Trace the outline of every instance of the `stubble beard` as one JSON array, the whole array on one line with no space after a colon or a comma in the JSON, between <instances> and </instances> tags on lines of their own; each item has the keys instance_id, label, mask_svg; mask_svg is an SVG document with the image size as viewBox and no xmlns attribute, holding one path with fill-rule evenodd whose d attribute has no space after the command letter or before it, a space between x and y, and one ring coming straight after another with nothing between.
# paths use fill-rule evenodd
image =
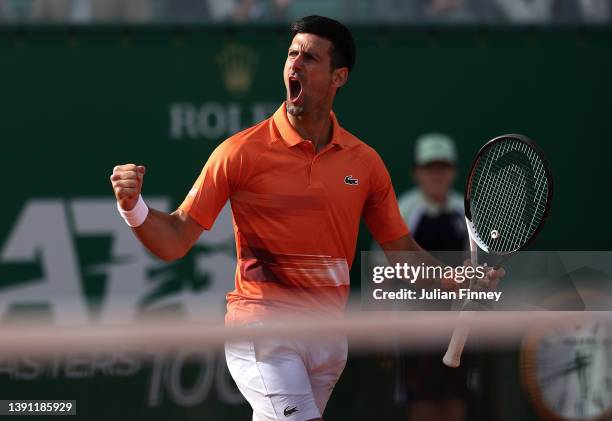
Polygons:
<instances>
[{"instance_id":1,"label":"stubble beard","mask_svg":"<svg viewBox=\"0 0 612 421\"><path fill-rule=\"evenodd\" d=\"M287 103L287 104L286 108L288 113L296 117L302 116L303 115L305 110L304 106Z\"/></svg>"}]
</instances>

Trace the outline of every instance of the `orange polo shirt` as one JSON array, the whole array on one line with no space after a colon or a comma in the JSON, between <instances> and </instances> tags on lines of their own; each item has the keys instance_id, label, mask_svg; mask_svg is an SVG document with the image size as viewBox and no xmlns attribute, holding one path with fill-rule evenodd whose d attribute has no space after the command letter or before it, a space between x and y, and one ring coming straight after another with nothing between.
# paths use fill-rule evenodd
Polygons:
<instances>
[{"instance_id":1,"label":"orange polo shirt","mask_svg":"<svg viewBox=\"0 0 612 421\"><path fill-rule=\"evenodd\" d=\"M227 200L231 202L238 261L235 279L235 289L227 294L228 308L226 323L235 325L277 316L284 312L338 316L342 315L349 294L349 270L353 262L360 220L362 216L375 239L380 243L395 240L407 234L408 230L400 214L389 174L379 155L370 147L340 127L333 111L330 116L333 125L332 140L317 154L312 143L302 138L290 124L284 103L272 117L227 139L215 149L180 208L206 229L210 229Z\"/></svg>"}]
</instances>

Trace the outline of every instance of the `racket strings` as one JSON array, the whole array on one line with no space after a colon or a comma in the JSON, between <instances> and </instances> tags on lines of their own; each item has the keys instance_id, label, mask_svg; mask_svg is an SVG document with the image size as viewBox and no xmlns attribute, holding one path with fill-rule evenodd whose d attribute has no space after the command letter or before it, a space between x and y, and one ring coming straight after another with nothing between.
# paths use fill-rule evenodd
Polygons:
<instances>
[{"instance_id":1,"label":"racket strings","mask_svg":"<svg viewBox=\"0 0 612 421\"><path fill-rule=\"evenodd\" d=\"M504 182L502 184L501 206L502 212L496 219L491 221L491 231L495 230L498 234L498 238L501 238L500 247L504 250L515 247L517 243L523 241L525 232L519 229L522 217L520 213L512 211L514 206L519 209L525 208L527 199L523 191L526 181L524 176L520 175L516 175L517 168L516 164L503 169L500 176ZM509 235L500 235L499 232L509 232ZM516 177L520 180L513 180L512 177ZM518 188L511 188L516 185ZM495 229L496 226L500 228Z\"/></svg>"},{"instance_id":2,"label":"racket strings","mask_svg":"<svg viewBox=\"0 0 612 421\"><path fill-rule=\"evenodd\" d=\"M499 169L498 158L509 152L509 145L504 145L493 156L491 162L496 164L490 167L492 172L497 173L497 184L491 183L482 202L485 204L484 209L488 218L484 223L484 236L489 232L495 232L497 238L490 238L493 240L500 238L497 245L501 252L517 248L530 236L530 226L525 225L525 211L520 212L520 208L524 210L533 202L533 191L528 190L534 181L525 178L524 168L515 163ZM525 152L526 146L520 143L521 152ZM534 220L533 216L529 221L530 225ZM491 197L492 192L498 193ZM495 213L495 204L498 208ZM531 214L538 216L535 212Z\"/></svg>"},{"instance_id":3,"label":"racket strings","mask_svg":"<svg viewBox=\"0 0 612 421\"><path fill-rule=\"evenodd\" d=\"M516 239L517 235L516 230L512 228L517 224L515 220L518 215L516 212L511 212L511 204L516 204L520 207L521 201L524 207L524 197L522 197L517 189L512 187L520 185L516 182L512 183L510 178L516 170L517 165L513 164L503 168L499 172L498 177L500 181L497 192L494 188L489 190L490 194L498 192L502 194L495 194L495 196L499 196L498 200L499 212L494 212L492 205L497 197L488 197L484 203L488 205L487 211L491 213L492 217L488 224L488 229L484 232L496 232L502 243L506 242L509 239ZM506 235L499 237L500 232L504 233L510 229L510 235ZM500 148L498 155L505 153L504 148ZM494 171L498 169L498 165L496 163L493 167Z\"/></svg>"},{"instance_id":4,"label":"racket strings","mask_svg":"<svg viewBox=\"0 0 612 421\"><path fill-rule=\"evenodd\" d=\"M499 224L506 222L504 225L508 226L511 234L501 237L500 248L505 251L517 249L528 240L537 227L533 225L534 219L537 215L533 206L535 194L533 190L535 180L529 179L525 174L529 169L514 163L502 169L501 172L506 172L507 176L502 178L504 182L506 196L503 204L504 212L494 223ZM519 151L527 155L531 164L535 155L529 155L534 152L524 144L520 144ZM522 212L515 212L514 209L522 209L527 210Z\"/></svg>"},{"instance_id":5,"label":"racket strings","mask_svg":"<svg viewBox=\"0 0 612 421\"><path fill-rule=\"evenodd\" d=\"M524 192L524 187L527 182L524 176L517 175L517 167L513 165L503 169L499 175L501 182L501 187L499 191L501 194L498 198L498 205L501 212L495 213L486 208L492 217L485 226L485 234L491 231L491 239L493 244L497 241L497 246L501 252L514 249L520 246L521 243L525 242L529 233L522 220L522 212L517 212L516 209L524 209L528 201L527 196ZM489 198L489 205L495 199Z\"/></svg>"},{"instance_id":6,"label":"racket strings","mask_svg":"<svg viewBox=\"0 0 612 421\"><path fill-rule=\"evenodd\" d=\"M506 152L504 145L494 150L488 155L486 165L486 170L481 173L479 179L486 187L480 195L476 189L473 193L473 200L476 216L476 225L481 232L481 236L484 242L488 243L487 238L494 228L497 233L504 231L507 227L502 227L499 222L503 213L508 210L504 203L498 202L496 207L495 205L496 197L499 196L504 199L508 198L507 184L506 179L507 173L504 171L500 174L501 180L493 184L485 174L493 173L493 164L499 159L502 154ZM478 211L482 208L482 212Z\"/></svg>"},{"instance_id":7,"label":"racket strings","mask_svg":"<svg viewBox=\"0 0 612 421\"><path fill-rule=\"evenodd\" d=\"M469 187L472 220L477 234L489 249L494 252L510 252L518 249L533 235L541 223L547 208L548 188L548 179L545 166L539 155L527 144L518 140L509 139L493 145L482 155L474 169Z\"/></svg>"},{"instance_id":8,"label":"racket strings","mask_svg":"<svg viewBox=\"0 0 612 421\"><path fill-rule=\"evenodd\" d=\"M525 206L525 194L521 194L525 184L524 176L517 172L521 169L515 164L504 167L500 169L497 163L499 159L495 159L491 168L491 173L497 173L498 184L487 190L488 196L484 197L485 211L490 219L484 221L484 229L483 236L490 232L485 241L492 240L497 240L498 246L501 250L505 250L510 242L510 248L515 243L522 240L521 234L516 228L519 222L520 214L513 209L513 207L520 208ZM497 151L497 157L503 156L507 151L505 147ZM497 211L494 207L497 201ZM492 232L496 232L494 237Z\"/></svg>"}]
</instances>

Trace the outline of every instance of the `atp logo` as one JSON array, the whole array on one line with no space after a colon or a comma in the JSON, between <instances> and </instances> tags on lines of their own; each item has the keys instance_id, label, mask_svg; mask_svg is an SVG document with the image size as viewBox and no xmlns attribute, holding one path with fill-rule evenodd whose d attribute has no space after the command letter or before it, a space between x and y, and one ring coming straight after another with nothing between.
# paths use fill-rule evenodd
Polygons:
<instances>
[{"instance_id":1,"label":"atp logo","mask_svg":"<svg viewBox=\"0 0 612 421\"><path fill-rule=\"evenodd\" d=\"M235 263L235 253L229 205L220 214L212 231L200 238L189 255L171 264L164 263L148 254L117 214L115 198L74 198L70 199L31 199L25 203L8 235L0 245L0 269L4 276L0 280L0 320L11 317L14 313L23 314L26 308L45 313L56 325L74 325L126 323L171 308L189 318L201 317L203 308L217 308L219 313L213 316L223 320L225 293L232 288ZM153 197L149 199L151 207L162 210L170 209L170 197Z\"/></svg>"},{"instance_id":2,"label":"atp logo","mask_svg":"<svg viewBox=\"0 0 612 421\"><path fill-rule=\"evenodd\" d=\"M352 175L346 175L344 179L344 183L348 185L357 185L359 184L359 180L355 178L352 177Z\"/></svg>"}]
</instances>

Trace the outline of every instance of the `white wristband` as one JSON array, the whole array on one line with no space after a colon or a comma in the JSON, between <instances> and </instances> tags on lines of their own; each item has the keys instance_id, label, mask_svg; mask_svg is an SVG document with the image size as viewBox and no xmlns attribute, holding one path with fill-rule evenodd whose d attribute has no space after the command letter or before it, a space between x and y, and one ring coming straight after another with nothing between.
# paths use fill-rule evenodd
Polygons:
<instances>
[{"instance_id":1,"label":"white wristband","mask_svg":"<svg viewBox=\"0 0 612 421\"><path fill-rule=\"evenodd\" d=\"M137 227L143 224L147 217L149 212L149 210L143 199L140 194L138 200L134 208L128 211L124 210L120 206L118 201L117 203L117 207L120 214L128 225L131 227Z\"/></svg>"}]
</instances>

